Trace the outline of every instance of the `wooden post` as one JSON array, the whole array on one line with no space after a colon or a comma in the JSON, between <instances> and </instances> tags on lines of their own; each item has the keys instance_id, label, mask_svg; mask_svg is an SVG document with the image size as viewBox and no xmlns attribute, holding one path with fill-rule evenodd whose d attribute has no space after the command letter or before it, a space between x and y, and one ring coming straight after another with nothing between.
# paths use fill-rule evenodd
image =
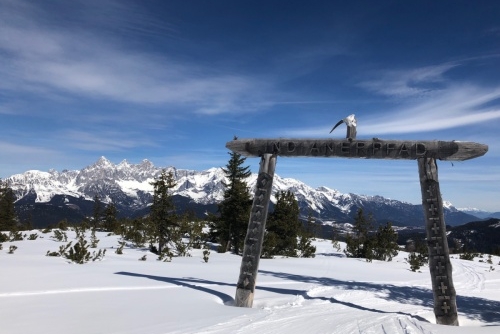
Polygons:
<instances>
[{"instance_id":1,"label":"wooden post","mask_svg":"<svg viewBox=\"0 0 500 334\"><path fill-rule=\"evenodd\" d=\"M348 123L347 127L347 131L346 138L350 141L354 140L355 139L357 134L356 125L349 125Z\"/></svg>"},{"instance_id":2,"label":"wooden post","mask_svg":"<svg viewBox=\"0 0 500 334\"><path fill-rule=\"evenodd\" d=\"M264 154L261 158L260 167L256 185L255 194L252 207L244 246L242 260L235 298L235 305L239 307L252 307L260 257L261 254L271 192L276 163L276 155L268 154Z\"/></svg>"},{"instance_id":3,"label":"wooden post","mask_svg":"<svg viewBox=\"0 0 500 334\"><path fill-rule=\"evenodd\" d=\"M431 276L434 301L434 311L437 324L450 325L458 326L458 320L456 300L456 292L454 288L452 277L452 268L449 256L449 252L443 210L442 200L438 178L438 170L435 158L424 157L418 159L418 163L422 197L422 203L426 224L427 240L429 255L429 267Z\"/></svg>"}]
</instances>

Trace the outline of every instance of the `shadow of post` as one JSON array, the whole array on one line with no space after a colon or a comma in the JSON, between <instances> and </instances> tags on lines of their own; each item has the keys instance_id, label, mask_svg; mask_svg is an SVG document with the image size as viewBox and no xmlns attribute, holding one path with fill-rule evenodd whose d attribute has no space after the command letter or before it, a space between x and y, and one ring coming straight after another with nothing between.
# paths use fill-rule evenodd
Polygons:
<instances>
[{"instance_id":1,"label":"shadow of post","mask_svg":"<svg viewBox=\"0 0 500 334\"><path fill-rule=\"evenodd\" d=\"M365 282L343 281L326 277L317 277L262 270L258 272L262 275L267 275L299 282L309 283L326 286L330 286L346 290L357 290L375 292L379 292L383 291L386 294L378 296L379 298L390 301L406 304L418 305L433 308L433 295L431 290L417 287L399 286L388 284L381 284ZM460 314L465 316L470 319L491 323L500 323L500 301L491 300L477 297L463 296L457 295L457 303Z\"/></svg>"},{"instance_id":2,"label":"shadow of post","mask_svg":"<svg viewBox=\"0 0 500 334\"><path fill-rule=\"evenodd\" d=\"M423 288L399 286L388 284L381 284L365 282L343 281L326 277L317 277L262 270L258 270L260 275L265 275L298 282L334 287L339 289L375 292L384 292L379 298L389 301L405 304L420 305L432 309L433 305L432 290ZM226 286L236 288L236 284L208 280L189 277L179 278L149 275L122 271L114 274L150 279L196 290L213 295L219 298L224 305L234 306L234 298L222 292L206 287L211 285ZM477 297L457 296L457 301L460 313L470 319L491 323L500 323L500 302ZM402 312L392 312L365 307L351 302L340 301L332 297L317 296L313 297L308 295L307 290L275 288L256 285L256 289L284 295L301 296L307 300L322 300L360 310L381 313L388 313L406 315L427 323L425 318Z\"/></svg>"},{"instance_id":3,"label":"shadow of post","mask_svg":"<svg viewBox=\"0 0 500 334\"><path fill-rule=\"evenodd\" d=\"M145 278L167 283L189 288L211 294L219 298L224 305L234 305L234 298L226 294L216 290L210 289L206 287L195 284L232 286L236 288L236 284L230 284L222 282L218 282L205 280L192 278L176 278L160 276L149 275L127 272L117 272L114 274L128 276Z\"/></svg>"}]
</instances>

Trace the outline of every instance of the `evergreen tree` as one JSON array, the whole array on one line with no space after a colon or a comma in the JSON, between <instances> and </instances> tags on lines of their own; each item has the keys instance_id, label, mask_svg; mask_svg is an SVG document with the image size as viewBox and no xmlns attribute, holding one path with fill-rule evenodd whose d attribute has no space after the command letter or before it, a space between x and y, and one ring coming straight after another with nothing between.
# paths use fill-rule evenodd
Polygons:
<instances>
[{"instance_id":1,"label":"evergreen tree","mask_svg":"<svg viewBox=\"0 0 500 334\"><path fill-rule=\"evenodd\" d=\"M276 245L273 251L273 255L296 256L297 242L297 237L301 228L301 224L299 218L299 210L298 203L293 193L289 191L281 191L276 194L276 204L272 213L270 214L267 225L267 229L268 234L274 234L277 238Z\"/></svg>"},{"instance_id":2,"label":"evergreen tree","mask_svg":"<svg viewBox=\"0 0 500 334\"><path fill-rule=\"evenodd\" d=\"M12 231L16 229L17 221L17 217L14 205L15 200L15 196L11 188L7 184L0 179L0 231Z\"/></svg>"},{"instance_id":3,"label":"evergreen tree","mask_svg":"<svg viewBox=\"0 0 500 334\"><path fill-rule=\"evenodd\" d=\"M136 247L143 247L147 240L147 230L148 218L135 218L127 228L126 233L125 239L132 241Z\"/></svg>"},{"instance_id":4,"label":"evergreen tree","mask_svg":"<svg viewBox=\"0 0 500 334\"><path fill-rule=\"evenodd\" d=\"M303 229L299 236L297 248L297 255L300 257L306 258L315 257L316 247L312 245L313 235L304 230Z\"/></svg>"},{"instance_id":5,"label":"evergreen tree","mask_svg":"<svg viewBox=\"0 0 500 334\"><path fill-rule=\"evenodd\" d=\"M215 236L217 240L221 245L222 251L228 251L232 250L235 254L239 254L242 249L247 230L251 206L251 200L249 191L245 180L250 176L249 166L245 167L242 166L246 159L237 153L230 152L230 159L223 170L228 181L224 183L225 188L223 201L219 205L219 210L220 216L213 222L211 235Z\"/></svg>"},{"instance_id":6,"label":"evergreen tree","mask_svg":"<svg viewBox=\"0 0 500 334\"><path fill-rule=\"evenodd\" d=\"M110 202L106 207L104 211L104 217L103 226L105 231L110 232L114 232L118 231L119 225L117 218L117 211L116 207L113 202Z\"/></svg>"},{"instance_id":7,"label":"evergreen tree","mask_svg":"<svg viewBox=\"0 0 500 334\"><path fill-rule=\"evenodd\" d=\"M341 247L339 241L340 231L339 233L338 226L337 228L334 224L332 227L332 245L335 250L335 251L339 252L341 251Z\"/></svg>"},{"instance_id":8,"label":"evergreen tree","mask_svg":"<svg viewBox=\"0 0 500 334\"><path fill-rule=\"evenodd\" d=\"M149 241L153 242L151 237L153 229L151 228L149 223L150 221L149 217L140 218L136 218L132 220L124 219L119 222L115 233L120 234L123 240L128 240L134 243L134 247L144 247L145 243Z\"/></svg>"},{"instance_id":9,"label":"evergreen tree","mask_svg":"<svg viewBox=\"0 0 500 334\"><path fill-rule=\"evenodd\" d=\"M416 240L415 243L415 249L409 254L408 258L404 259L410 264L410 269L415 272L428 263L429 258L428 257L428 248L425 241L421 240Z\"/></svg>"},{"instance_id":10,"label":"evergreen tree","mask_svg":"<svg viewBox=\"0 0 500 334\"><path fill-rule=\"evenodd\" d=\"M397 243L397 234L392 227L392 225L389 221L385 226L379 226L378 230L376 234L376 240L374 250L374 258L378 260L387 261L391 261L393 257L397 255L399 250L399 247Z\"/></svg>"},{"instance_id":11,"label":"evergreen tree","mask_svg":"<svg viewBox=\"0 0 500 334\"><path fill-rule=\"evenodd\" d=\"M308 214L305 231L310 234L313 239L315 240L316 237L319 237L319 234L317 230L317 224L315 224L314 218L312 214L312 210L310 209L308 210Z\"/></svg>"},{"instance_id":12,"label":"evergreen tree","mask_svg":"<svg viewBox=\"0 0 500 334\"><path fill-rule=\"evenodd\" d=\"M293 193L289 191L281 191L276 194L277 201L274 210L270 215L268 219L262 254L263 257L270 257L278 255L294 257L298 256L305 257L314 257L315 247L311 245L311 240L312 234L303 228L299 218L300 214L298 203Z\"/></svg>"},{"instance_id":13,"label":"evergreen tree","mask_svg":"<svg viewBox=\"0 0 500 334\"><path fill-rule=\"evenodd\" d=\"M93 198L94 202L93 212L91 225L93 230L94 230L100 226L102 218L102 204L98 195L96 193Z\"/></svg>"},{"instance_id":14,"label":"evergreen tree","mask_svg":"<svg viewBox=\"0 0 500 334\"><path fill-rule=\"evenodd\" d=\"M203 231L203 227L205 226L205 223L200 221L196 216L192 210L188 209L179 219L180 231L181 234L189 237L187 245L187 249L201 249L204 241L205 235Z\"/></svg>"},{"instance_id":15,"label":"evergreen tree","mask_svg":"<svg viewBox=\"0 0 500 334\"><path fill-rule=\"evenodd\" d=\"M389 222L384 226L379 226L378 231L374 234L370 234L370 230L372 229L372 221L371 217L367 218L365 217L362 209L359 209L356 216L353 228L353 233L347 235L346 240L346 247L344 251L347 257L364 258L370 262L374 259L378 260L389 261L398 254L399 247L397 243L397 235Z\"/></svg>"},{"instance_id":16,"label":"evergreen tree","mask_svg":"<svg viewBox=\"0 0 500 334\"><path fill-rule=\"evenodd\" d=\"M372 258L372 252L374 244L373 240L369 235L369 231L372 227L371 219L364 216L363 209L360 208L357 212L353 228L353 233L349 233L346 237L346 247L344 251L347 257L360 258L365 258L370 262Z\"/></svg>"},{"instance_id":17,"label":"evergreen tree","mask_svg":"<svg viewBox=\"0 0 500 334\"><path fill-rule=\"evenodd\" d=\"M164 169L159 178L155 180L152 184L154 188L153 202L151 208L149 223L150 241L154 242L158 242L158 254L163 254L163 252L171 252L171 248L174 236L177 225L177 219L171 193L170 194L171 189L175 187L176 183L172 172L167 173Z\"/></svg>"}]
</instances>

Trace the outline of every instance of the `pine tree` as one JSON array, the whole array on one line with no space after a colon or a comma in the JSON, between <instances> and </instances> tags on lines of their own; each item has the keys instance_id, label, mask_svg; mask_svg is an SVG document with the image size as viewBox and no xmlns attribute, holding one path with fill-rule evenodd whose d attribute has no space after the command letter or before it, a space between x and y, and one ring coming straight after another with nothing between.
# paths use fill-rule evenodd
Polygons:
<instances>
[{"instance_id":1,"label":"pine tree","mask_svg":"<svg viewBox=\"0 0 500 334\"><path fill-rule=\"evenodd\" d=\"M132 241L135 247L143 247L148 240L146 239L153 240L149 237L154 235L154 229L149 225L150 219L148 218L136 218L130 222L131 221L124 221L123 224L119 224L119 228L122 238L127 240Z\"/></svg>"},{"instance_id":2,"label":"pine tree","mask_svg":"<svg viewBox=\"0 0 500 334\"><path fill-rule=\"evenodd\" d=\"M102 219L102 204L98 195L96 193L93 198L94 202L93 213L91 225L93 230L94 230L99 227Z\"/></svg>"},{"instance_id":3,"label":"pine tree","mask_svg":"<svg viewBox=\"0 0 500 334\"><path fill-rule=\"evenodd\" d=\"M297 237L299 233L301 225L299 218L299 209L297 201L295 198L294 194L289 191L281 191L276 194L276 205L268 220L267 233L274 233L277 237L277 242L274 251L274 255L292 256L296 256L297 242Z\"/></svg>"},{"instance_id":4,"label":"pine tree","mask_svg":"<svg viewBox=\"0 0 500 334\"><path fill-rule=\"evenodd\" d=\"M119 229L119 224L117 218L117 211L116 207L113 202L110 202L106 207L104 211L104 217L103 226L105 231L110 232L115 232Z\"/></svg>"},{"instance_id":5,"label":"pine tree","mask_svg":"<svg viewBox=\"0 0 500 334\"><path fill-rule=\"evenodd\" d=\"M415 245L415 247L414 251L410 252L409 256L405 259L410 265L410 269L415 272L421 268L423 266L428 263L428 249L424 241L422 240L416 240Z\"/></svg>"},{"instance_id":6,"label":"pine tree","mask_svg":"<svg viewBox=\"0 0 500 334\"><path fill-rule=\"evenodd\" d=\"M311 234L306 231L302 230L302 233L300 233L298 241L297 250L297 254L299 257L306 258L315 257L316 247L312 245L312 234Z\"/></svg>"},{"instance_id":7,"label":"pine tree","mask_svg":"<svg viewBox=\"0 0 500 334\"><path fill-rule=\"evenodd\" d=\"M310 234L313 239L315 240L316 237L319 237L319 233L318 233L316 224L315 224L311 209L308 210L308 215L306 225L306 229L305 227L306 232Z\"/></svg>"},{"instance_id":8,"label":"pine tree","mask_svg":"<svg viewBox=\"0 0 500 334\"><path fill-rule=\"evenodd\" d=\"M387 261L391 261L393 257L397 255L399 250L399 247L397 243L397 234L392 227L392 225L389 221L385 226L379 226L378 230L376 234L376 241L374 249L374 258L378 260Z\"/></svg>"},{"instance_id":9,"label":"pine tree","mask_svg":"<svg viewBox=\"0 0 500 334\"><path fill-rule=\"evenodd\" d=\"M369 235L369 231L372 226L371 219L364 216L363 209L360 208L357 212L353 228L353 233L349 233L346 237L346 247L344 251L347 257L360 258L366 258L369 262L373 258L372 253L374 242Z\"/></svg>"},{"instance_id":10,"label":"pine tree","mask_svg":"<svg viewBox=\"0 0 500 334\"><path fill-rule=\"evenodd\" d=\"M370 230L372 229L372 221L371 217L366 218L362 209L359 209L356 216L353 228L353 233L348 234L346 238L346 247L344 251L347 257L364 258L369 262L373 260L391 261L393 257L398 254L399 247L397 243L397 235L393 228L391 223L389 222L384 226L379 226L378 231L374 234L370 234Z\"/></svg>"},{"instance_id":11,"label":"pine tree","mask_svg":"<svg viewBox=\"0 0 500 334\"><path fill-rule=\"evenodd\" d=\"M278 255L294 257L298 256L305 257L313 257L316 249L311 243L312 233L308 233L303 227L299 219L300 215L299 206L294 194L289 191L282 191L277 193L276 197L277 201L274 210L270 215L267 224L266 233L264 239L263 252L262 257L270 257Z\"/></svg>"},{"instance_id":12,"label":"pine tree","mask_svg":"<svg viewBox=\"0 0 500 334\"><path fill-rule=\"evenodd\" d=\"M338 239L340 234L338 229L334 224L332 227L332 245L334 249L336 252L340 252L341 251L341 247Z\"/></svg>"},{"instance_id":13,"label":"pine tree","mask_svg":"<svg viewBox=\"0 0 500 334\"><path fill-rule=\"evenodd\" d=\"M172 243L174 237L174 231L177 226L177 218L175 212L175 208L170 191L176 184L172 171L167 173L164 169L159 178L155 180L152 184L154 188L153 202L151 208L149 223L150 240L153 242L158 242L158 254L161 255L164 251L171 252L169 245Z\"/></svg>"},{"instance_id":14,"label":"pine tree","mask_svg":"<svg viewBox=\"0 0 500 334\"><path fill-rule=\"evenodd\" d=\"M250 176L249 166L242 167L246 159L237 153L230 152L230 159L223 170L228 181L224 183L225 188L223 201L219 205L219 210L220 216L213 223L211 227L211 235L215 236L223 251L227 251L232 250L235 254L239 254L242 249L247 230L251 206L251 200L249 191L245 180Z\"/></svg>"},{"instance_id":15,"label":"pine tree","mask_svg":"<svg viewBox=\"0 0 500 334\"><path fill-rule=\"evenodd\" d=\"M187 244L187 249L201 249L203 244L204 234L203 232L204 222L199 221L195 214L192 210L188 209L179 219L180 232L181 234L189 237L189 240Z\"/></svg>"},{"instance_id":16,"label":"pine tree","mask_svg":"<svg viewBox=\"0 0 500 334\"><path fill-rule=\"evenodd\" d=\"M15 196L11 188L7 184L0 179L0 231L13 231L16 229L17 221L17 217L14 205L15 200Z\"/></svg>"}]
</instances>

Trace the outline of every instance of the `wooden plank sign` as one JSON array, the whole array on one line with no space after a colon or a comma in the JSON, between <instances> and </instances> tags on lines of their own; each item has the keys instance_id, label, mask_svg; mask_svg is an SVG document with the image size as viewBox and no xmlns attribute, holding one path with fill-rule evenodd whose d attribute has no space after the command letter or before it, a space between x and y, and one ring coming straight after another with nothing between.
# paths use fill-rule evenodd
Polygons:
<instances>
[{"instance_id":1,"label":"wooden plank sign","mask_svg":"<svg viewBox=\"0 0 500 334\"><path fill-rule=\"evenodd\" d=\"M484 155L488 149L487 145L472 142L450 141L418 141L384 140L376 138L364 140L354 139L316 139L278 138L276 139L239 139L227 142L226 147L232 151L248 157L259 157L266 153L278 155L282 157L328 157L378 159L403 159L414 160L425 157L449 161L459 161L471 159Z\"/></svg>"}]
</instances>

